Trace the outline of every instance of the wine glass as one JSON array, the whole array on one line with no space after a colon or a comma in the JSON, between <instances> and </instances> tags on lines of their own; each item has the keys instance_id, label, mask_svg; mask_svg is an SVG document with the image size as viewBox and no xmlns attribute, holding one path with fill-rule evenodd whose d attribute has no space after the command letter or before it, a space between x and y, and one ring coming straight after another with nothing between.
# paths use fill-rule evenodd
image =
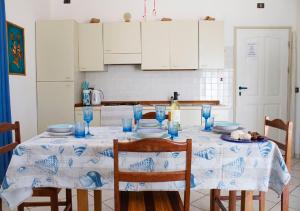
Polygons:
<instances>
[{"instance_id":1,"label":"wine glass","mask_svg":"<svg viewBox=\"0 0 300 211\"><path fill-rule=\"evenodd\" d=\"M143 107L140 105L134 105L133 107L134 117L136 124L136 130L139 126L139 122L142 117L142 115Z\"/></svg>"},{"instance_id":2,"label":"wine glass","mask_svg":"<svg viewBox=\"0 0 300 211\"><path fill-rule=\"evenodd\" d=\"M87 124L88 129L87 133L87 136L92 136L92 134L90 132L90 123L93 119L93 108L89 106L85 107L84 106L83 111L84 120Z\"/></svg>"},{"instance_id":3,"label":"wine glass","mask_svg":"<svg viewBox=\"0 0 300 211\"><path fill-rule=\"evenodd\" d=\"M156 119L159 123L160 124L160 128L162 128L162 124L165 119L165 116L166 106L161 105L157 105L156 107L155 105L156 113Z\"/></svg>"},{"instance_id":4,"label":"wine glass","mask_svg":"<svg viewBox=\"0 0 300 211\"><path fill-rule=\"evenodd\" d=\"M127 134L128 132L132 132L132 118L123 118L122 121L123 131L126 135L126 139L128 139Z\"/></svg>"},{"instance_id":5,"label":"wine glass","mask_svg":"<svg viewBox=\"0 0 300 211\"><path fill-rule=\"evenodd\" d=\"M210 129L209 125L207 124L208 122L206 121L210 118L211 114L211 105L202 105L202 116L205 120L205 126L204 130L207 131L211 130Z\"/></svg>"}]
</instances>

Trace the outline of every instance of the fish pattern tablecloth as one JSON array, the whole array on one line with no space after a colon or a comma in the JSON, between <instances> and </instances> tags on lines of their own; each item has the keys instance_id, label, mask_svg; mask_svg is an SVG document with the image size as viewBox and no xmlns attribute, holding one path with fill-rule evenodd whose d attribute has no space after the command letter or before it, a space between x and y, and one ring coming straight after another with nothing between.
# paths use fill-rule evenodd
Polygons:
<instances>
[{"instance_id":1,"label":"fish pattern tablecloth","mask_svg":"<svg viewBox=\"0 0 300 211\"><path fill-rule=\"evenodd\" d=\"M93 136L87 138L79 139L72 136L65 138L47 137L47 132L35 137L21 144L15 149L7 172L0 191L1 195L12 209L31 196L33 187L52 187L82 189L113 189L113 139L125 140L131 137L131 133L124 134L121 127L102 127L100 128L91 128ZM270 188L280 194L290 179L290 175L288 171L279 148L271 141L259 143L232 143L221 140L219 134L201 131L200 127L191 127L179 132L179 137L174 141L179 141L192 138L192 160L191 189L211 189L215 188L227 190L253 190L266 191ZM121 170L140 171L152 172L157 171L183 170L185 166L185 152L177 153L120 153L119 164ZM184 189L184 182L172 182L168 183L121 183L120 188L130 191L151 190L177 190Z\"/></svg>"}]
</instances>

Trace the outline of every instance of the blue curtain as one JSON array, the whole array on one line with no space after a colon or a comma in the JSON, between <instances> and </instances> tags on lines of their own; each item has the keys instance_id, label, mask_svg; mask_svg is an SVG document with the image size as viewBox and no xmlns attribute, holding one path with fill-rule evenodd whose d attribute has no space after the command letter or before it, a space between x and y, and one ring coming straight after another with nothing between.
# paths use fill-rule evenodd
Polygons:
<instances>
[{"instance_id":1,"label":"blue curtain","mask_svg":"<svg viewBox=\"0 0 300 211\"><path fill-rule=\"evenodd\" d=\"M7 50L6 27L5 4L4 0L0 0L0 122L11 122L10 98L9 95L9 79L8 75ZM0 184L1 184L11 157L11 154L0 155ZM11 143L11 133L3 134L3 132L0 136L0 147L5 145Z\"/></svg>"}]
</instances>

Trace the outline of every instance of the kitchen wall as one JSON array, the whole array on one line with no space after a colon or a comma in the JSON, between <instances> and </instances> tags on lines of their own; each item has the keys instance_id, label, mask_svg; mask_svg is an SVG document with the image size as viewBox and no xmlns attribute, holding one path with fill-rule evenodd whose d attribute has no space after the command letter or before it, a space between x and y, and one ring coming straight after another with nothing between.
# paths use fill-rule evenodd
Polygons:
<instances>
[{"instance_id":1,"label":"kitchen wall","mask_svg":"<svg viewBox=\"0 0 300 211\"><path fill-rule=\"evenodd\" d=\"M36 19L40 19L49 18L49 0L5 0L7 20L25 28L25 46L26 68L26 76L9 75L10 85L10 92L12 112L12 117L13 121L20 120L21 128L21 132L22 140L25 140L33 136L37 133L37 124L36 101L36 74L35 51L35 23Z\"/></svg>"},{"instance_id":2,"label":"kitchen wall","mask_svg":"<svg viewBox=\"0 0 300 211\"><path fill-rule=\"evenodd\" d=\"M278 26L283 25L296 27L296 6L297 0L281 1L283 0L272 0L259 1L266 3L266 9L256 9L256 1L252 0L245 1L235 0L229 0L225 1L219 0L192 0L188 1L176 0L156 0L158 15L153 17L152 12L153 0L147 0L147 20L157 20L162 17L170 17L174 19L198 19L207 15L213 16L220 20L225 20L225 34L226 68L223 70L217 70L211 74L206 70L196 71L150 72L140 71L140 66L128 65L108 66L108 72L100 73L86 73L86 79L90 81L92 85L103 90L107 100L142 99L166 99L171 95L173 91L177 91L181 93L181 99L219 99L224 103L228 105L232 105L232 96L231 98L233 79L232 74L233 60L234 26ZM51 3L51 15L53 19L73 18L80 22L86 22L92 17L99 17L103 22L116 21L121 21L123 13L127 11L131 12L134 20L142 20L144 4L143 6L144 1L128 0L105 0L101 1L97 0L92 0L85 2L78 0L72 0L71 4L64 5L61 0L53 0ZM231 81L226 84L227 80Z\"/></svg>"}]
</instances>

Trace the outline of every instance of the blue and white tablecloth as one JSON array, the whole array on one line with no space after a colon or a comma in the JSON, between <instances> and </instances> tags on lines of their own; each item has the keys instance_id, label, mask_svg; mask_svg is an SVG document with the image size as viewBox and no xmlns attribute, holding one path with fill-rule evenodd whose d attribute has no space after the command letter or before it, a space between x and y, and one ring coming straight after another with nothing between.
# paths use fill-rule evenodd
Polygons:
<instances>
[{"instance_id":1,"label":"blue and white tablecloth","mask_svg":"<svg viewBox=\"0 0 300 211\"><path fill-rule=\"evenodd\" d=\"M8 203L12 209L31 196L33 187L53 187L83 189L113 189L113 139L125 140L128 134L123 133L121 127L103 127L90 129L95 136L84 139L77 139L73 137L63 138L47 138L45 133L23 143L14 150L13 156L0 192L1 195ZM191 189L211 189L215 188L229 190L254 190L267 191L269 187L280 194L285 184L289 183L290 175L277 145L271 142L243 144L226 142L220 139L220 135L201 131L199 127L191 127L181 131L178 140L184 140L190 137L193 141L192 172ZM124 169L140 171L165 171L185 168L185 153L120 153L120 169ZM126 190L175 190L184 189L184 182L173 182L171 183L123 183L120 187Z\"/></svg>"}]
</instances>

